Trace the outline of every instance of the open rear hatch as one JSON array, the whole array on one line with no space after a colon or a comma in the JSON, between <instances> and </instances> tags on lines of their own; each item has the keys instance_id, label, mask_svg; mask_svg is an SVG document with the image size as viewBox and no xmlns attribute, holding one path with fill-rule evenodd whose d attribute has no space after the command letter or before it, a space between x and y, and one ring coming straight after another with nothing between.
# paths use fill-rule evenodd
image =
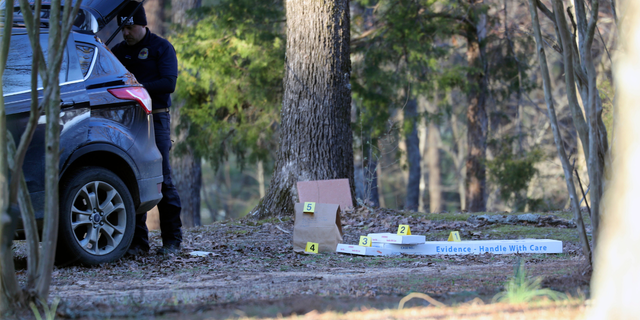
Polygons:
<instances>
[{"instance_id":1,"label":"open rear hatch","mask_svg":"<svg viewBox=\"0 0 640 320\"><path fill-rule=\"evenodd\" d=\"M90 31L96 33L106 26L107 24L117 16L118 12L124 8L129 2L140 2L142 1L128 0L82 0L81 9L74 24L75 27L81 30ZM51 1L42 1L42 19L47 19ZM19 0L15 0L14 4L15 11L19 16L20 10ZM29 1L29 3L33 5L36 1ZM64 5L65 0L61 0L62 5ZM76 0L71 1L75 4Z\"/></svg>"}]
</instances>

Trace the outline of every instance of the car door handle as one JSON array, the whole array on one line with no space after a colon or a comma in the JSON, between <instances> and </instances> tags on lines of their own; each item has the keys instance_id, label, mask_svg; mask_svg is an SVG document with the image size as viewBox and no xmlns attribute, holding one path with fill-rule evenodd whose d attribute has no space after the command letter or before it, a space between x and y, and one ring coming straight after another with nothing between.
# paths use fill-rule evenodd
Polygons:
<instances>
[{"instance_id":1,"label":"car door handle","mask_svg":"<svg viewBox=\"0 0 640 320\"><path fill-rule=\"evenodd\" d=\"M67 101L61 100L60 105L61 108L64 108L73 106L76 103L73 101Z\"/></svg>"}]
</instances>

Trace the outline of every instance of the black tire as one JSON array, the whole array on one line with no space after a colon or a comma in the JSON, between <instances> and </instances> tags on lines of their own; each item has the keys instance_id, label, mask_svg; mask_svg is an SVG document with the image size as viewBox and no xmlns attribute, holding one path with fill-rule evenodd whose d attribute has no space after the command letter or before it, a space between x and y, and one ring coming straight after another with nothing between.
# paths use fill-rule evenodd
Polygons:
<instances>
[{"instance_id":1,"label":"black tire","mask_svg":"<svg viewBox=\"0 0 640 320\"><path fill-rule=\"evenodd\" d=\"M60 185L60 207L58 245L56 260L57 265L66 265L72 263L78 263L84 265L96 265L114 261L122 257L128 249L133 237L135 226L135 211L132 197L127 187L117 175L103 167L83 167L70 174Z\"/></svg>"}]
</instances>

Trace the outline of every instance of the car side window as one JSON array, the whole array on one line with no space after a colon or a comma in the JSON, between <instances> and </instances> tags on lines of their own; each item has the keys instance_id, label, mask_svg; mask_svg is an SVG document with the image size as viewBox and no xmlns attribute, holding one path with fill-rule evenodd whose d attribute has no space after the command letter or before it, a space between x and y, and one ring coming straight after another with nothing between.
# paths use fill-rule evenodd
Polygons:
<instances>
[{"instance_id":1,"label":"car side window","mask_svg":"<svg viewBox=\"0 0 640 320\"><path fill-rule=\"evenodd\" d=\"M12 37L7 60L6 68L3 77L3 90L5 95L10 94L17 93L30 90L31 84L32 58L33 55L31 46L27 35L18 35ZM40 78L38 78L38 87L42 86Z\"/></svg>"},{"instance_id":2,"label":"car side window","mask_svg":"<svg viewBox=\"0 0 640 320\"><path fill-rule=\"evenodd\" d=\"M33 53L28 35L15 35L12 37L8 55L6 68L3 77L3 87L4 95L17 94L17 93L28 92L31 90L31 83L32 61ZM65 50L59 76L59 83L63 83L70 80L68 51ZM48 58L48 34L41 34L40 43L46 62ZM40 77L38 77L38 89L42 89L42 82Z\"/></svg>"}]
</instances>

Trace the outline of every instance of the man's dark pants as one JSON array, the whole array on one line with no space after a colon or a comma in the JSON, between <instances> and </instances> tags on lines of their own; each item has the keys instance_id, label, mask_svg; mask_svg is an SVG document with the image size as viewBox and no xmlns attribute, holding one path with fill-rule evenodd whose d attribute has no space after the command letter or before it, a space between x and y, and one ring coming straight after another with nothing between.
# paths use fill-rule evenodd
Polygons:
<instances>
[{"instance_id":1,"label":"man's dark pants","mask_svg":"<svg viewBox=\"0 0 640 320\"><path fill-rule=\"evenodd\" d=\"M180 198L171 178L171 171L169 157L169 153L172 144L170 138L170 114L167 112L153 114L156 144L163 158L163 177L162 190L163 198L158 204L161 234L164 247L179 247L182 240L181 228L182 224L180 219L181 205ZM136 215L136 229L131 247L137 247L145 251L149 251L148 230L146 224L147 213Z\"/></svg>"}]
</instances>

